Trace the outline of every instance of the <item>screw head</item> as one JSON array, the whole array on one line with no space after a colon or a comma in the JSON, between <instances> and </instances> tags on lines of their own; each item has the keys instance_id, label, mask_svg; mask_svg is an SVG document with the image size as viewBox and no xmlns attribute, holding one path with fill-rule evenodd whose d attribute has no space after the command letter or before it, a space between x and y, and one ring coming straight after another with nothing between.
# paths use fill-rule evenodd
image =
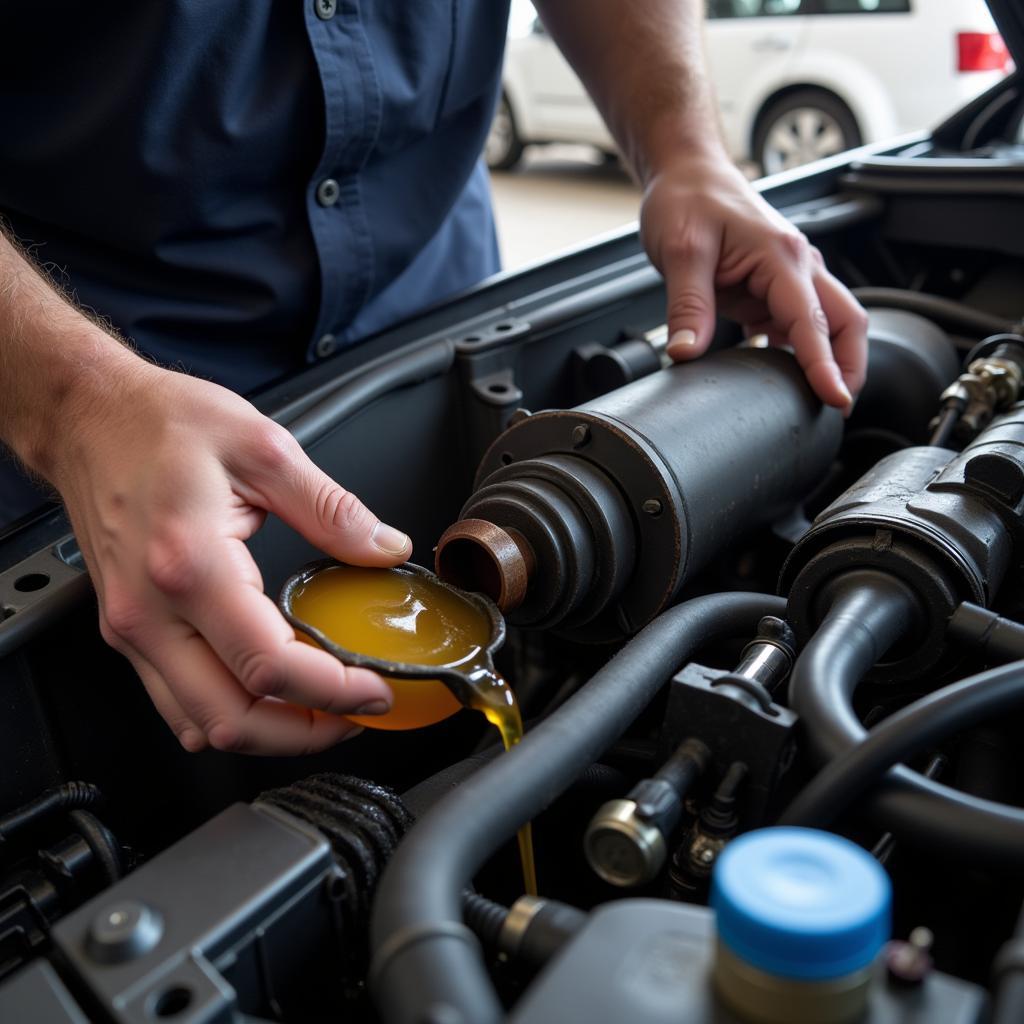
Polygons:
<instances>
[{"instance_id":1,"label":"screw head","mask_svg":"<svg viewBox=\"0 0 1024 1024\"><path fill-rule=\"evenodd\" d=\"M580 448L586 445L590 439L590 428L585 424L580 424L573 428L571 437L573 448Z\"/></svg>"},{"instance_id":2,"label":"screw head","mask_svg":"<svg viewBox=\"0 0 1024 1024\"><path fill-rule=\"evenodd\" d=\"M700 852L699 859L705 865L710 864L715 860L715 852L709 846Z\"/></svg>"},{"instance_id":3,"label":"screw head","mask_svg":"<svg viewBox=\"0 0 1024 1024\"><path fill-rule=\"evenodd\" d=\"M662 513L663 507L661 501L657 499L652 498L644 501L642 507L643 510L647 515L656 516Z\"/></svg>"},{"instance_id":4,"label":"screw head","mask_svg":"<svg viewBox=\"0 0 1024 1024\"><path fill-rule=\"evenodd\" d=\"M101 910L92 921L87 938L87 947L92 959L102 963L119 963L138 957L155 946L163 933L163 923L158 913L138 901L126 900Z\"/></svg>"}]
</instances>

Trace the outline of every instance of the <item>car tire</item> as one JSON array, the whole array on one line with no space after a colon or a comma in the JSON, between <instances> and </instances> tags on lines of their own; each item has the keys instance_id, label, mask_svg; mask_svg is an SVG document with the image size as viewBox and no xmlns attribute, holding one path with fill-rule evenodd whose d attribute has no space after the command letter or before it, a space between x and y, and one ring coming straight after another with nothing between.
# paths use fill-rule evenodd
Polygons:
<instances>
[{"instance_id":1,"label":"car tire","mask_svg":"<svg viewBox=\"0 0 1024 1024\"><path fill-rule=\"evenodd\" d=\"M767 106L758 119L753 136L752 157L765 174L774 174L861 145L862 136L854 116L845 103L833 94L818 89L803 89L787 94Z\"/></svg>"},{"instance_id":2,"label":"car tire","mask_svg":"<svg viewBox=\"0 0 1024 1024\"><path fill-rule=\"evenodd\" d=\"M521 159L524 149L511 107L506 96L502 94L496 110L484 148L485 161L491 170L508 170L514 167Z\"/></svg>"}]
</instances>

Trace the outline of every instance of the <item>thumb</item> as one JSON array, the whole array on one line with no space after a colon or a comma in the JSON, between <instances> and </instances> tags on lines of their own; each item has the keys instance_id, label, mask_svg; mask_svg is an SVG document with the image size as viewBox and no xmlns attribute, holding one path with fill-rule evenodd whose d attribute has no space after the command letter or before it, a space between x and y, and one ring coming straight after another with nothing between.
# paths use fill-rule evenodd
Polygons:
<instances>
[{"instance_id":1,"label":"thumb","mask_svg":"<svg viewBox=\"0 0 1024 1024\"><path fill-rule=\"evenodd\" d=\"M667 353L674 361L684 361L701 355L710 344L715 328L715 280L717 257L708 246L687 245L674 251L661 270L666 283L668 339Z\"/></svg>"},{"instance_id":2,"label":"thumb","mask_svg":"<svg viewBox=\"0 0 1024 1024\"><path fill-rule=\"evenodd\" d=\"M278 450L273 460L276 464L273 471L267 472L268 467L260 466L257 475L259 504L275 514L319 549L336 558L353 564L385 567L401 563L411 555L412 543L407 534L380 521L352 492L348 491L317 467L294 440L288 436L284 451Z\"/></svg>"}]
</instances>

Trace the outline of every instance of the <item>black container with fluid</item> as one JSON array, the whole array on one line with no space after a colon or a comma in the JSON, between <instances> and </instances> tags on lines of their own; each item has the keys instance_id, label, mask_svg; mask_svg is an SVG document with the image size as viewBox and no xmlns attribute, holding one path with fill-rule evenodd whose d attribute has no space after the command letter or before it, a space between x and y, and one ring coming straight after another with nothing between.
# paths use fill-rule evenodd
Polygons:
<instances>
[{"instance_id":1,"label":"black container with fluid","mask_svg":"<svg viewBox=\"0 0 1024 1024\"><path fill-rule=\"evenodd\" d=\"M819 482L836 455L842 435L842 418L836 410L822 407L790 353L738 347L658 372L571 410L542 412L522 418L493 442L479 468L474 491L457 522L439 541L437 567L441 577L494 598L513 625L551 629L582 640L610 640L633 634L676 598L684 584L741 534L784 515ZM474 523L481 528L500 527L501 545L469 535ZM527 580L511 600L504 599L513 575Z\"/></svg>"}]
</instances>

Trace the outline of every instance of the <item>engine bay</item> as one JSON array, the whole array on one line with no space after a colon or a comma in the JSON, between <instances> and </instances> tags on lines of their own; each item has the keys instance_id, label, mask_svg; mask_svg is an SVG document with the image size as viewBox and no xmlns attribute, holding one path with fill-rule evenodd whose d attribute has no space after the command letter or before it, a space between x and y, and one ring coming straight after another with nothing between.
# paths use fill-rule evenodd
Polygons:
<instances>
[{"instance_id":1,"label":"engine bay","mask_svg":"<svg viewBox=\"0 0 1024 1024\"><path fill-rule=\"evenodd\" d=\"M848 420L815 401L792 357L721 321L712 353L688 365L668 366L661 285L633 231L485 286L254 397L259 408L293 432L317 463L414 538L413 561L499 606L508 633L494 661L517 695L526 737L507 754L483 719L465 710L415 731L371 730L325 754L274 760L180 749L124 661L101 642L87 576L59 508L45 508L0 537L0 1021L367 1021L474 1024L490 1021L851 1021L1006 1022L1024 1019L1024 858L1020 699L1024 682L1024 239L1019 155L997 147L1018 104L989 102L924 142L832 160L769 184L764 195L805 232L870 312L868 382ZM725 866L760 841L810 832L825 844L799 863L842 866L850 845L871 867L810 886L815 907L842 893L842 914L875 883L886 890L864 912L885 935L834 974L800 972L818 953L804 946L791 972L757 959L725 925L740 904ZM271 595L318 553L273 516L250 544ZM515 834L532 821L539 896L524 896ZM946 155L968 123L978 140L978 158ZM799 914L782 898L774 941L784 945ZM735 868L741 886L761 869Z\"/></svg>"}]
</instances>

